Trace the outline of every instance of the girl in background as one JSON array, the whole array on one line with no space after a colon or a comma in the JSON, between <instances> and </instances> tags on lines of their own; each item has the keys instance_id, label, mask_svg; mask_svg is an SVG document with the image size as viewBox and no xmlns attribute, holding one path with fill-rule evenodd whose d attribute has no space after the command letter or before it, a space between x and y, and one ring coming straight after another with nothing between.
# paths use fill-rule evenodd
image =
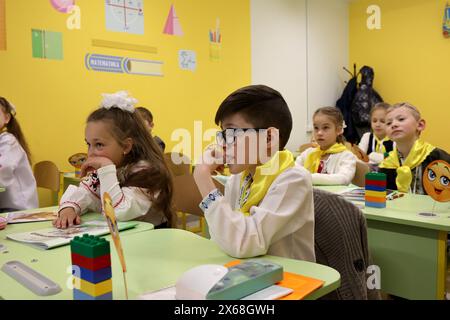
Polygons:
<instances>
[{"instance_id":1,"label":"girl in background","mask_svg":"<svg viewBox=\"0 0 450 320\"><path fill-rule=\"evenodd\" d=\"M314 135L315 142L319 145L316 148L312 147L304 151L296 160L296 164L303 166L311 172L313 185L349 185L355 176L356 166L356 156L344 146L343 127L343 116L339 109L334 107L324 107L317 110L313 115Z\"/></svg>"},{"instance_id":2,"label":"girl in background","mask_svg":"<svg viewBox=\"0 0 450 320\"><path fill-rule=\"evenodd\" d=\"M4 98L0 96L0 187L7 189L3 192L0 192L0 212L14 211L28 209L33 209L38 207L38 200L36 182L30 165L31 159L30 152L18 121L15 117L16 113L15 107Z\"/></svg>"},{"instance_id":3,"label":"girl in background","mask_svg":"<svg viewBox=\"0 0 450 320\"><path fill-rule=\"evenodd\" d=\"M369 158L369 164L374 167L378 167L378 164L382 162L387 154L393 150L394 142L390 140L386 133L386 113L390 105L386 103L377 103L372 109L370 115L372 132L368 132L363 135L359 144L359 148L367 154Z\"/></svg>"}]
</instances>

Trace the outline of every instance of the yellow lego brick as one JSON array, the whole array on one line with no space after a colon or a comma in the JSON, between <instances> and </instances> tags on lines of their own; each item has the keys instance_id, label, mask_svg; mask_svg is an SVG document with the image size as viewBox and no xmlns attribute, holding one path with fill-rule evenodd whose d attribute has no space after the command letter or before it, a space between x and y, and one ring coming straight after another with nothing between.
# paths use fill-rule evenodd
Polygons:
<instances>
[{"instance_id":1,"label":"yellow lego brick","mask_svg":"<svg viewBox=\"0 0 450 320\"><path fill-rule=\"evenodd\" d=\"M365 192L365 196L369 197L384 198L386 197L386 191L376 191L366 190Z\"/></svg>"},{"instance_id":2,"label":"yellow lego brick","mask_svg":"<svg viewBox=\"0 0 450 320\"><path fill-rule=\"evenodd\" d=\"M74 284L78 284L79 288L75 288L93 297L95 297L100 296L112 291L112 279L109 279L105 281L95 284L89 282L79 278L75 277L74 282Z\"/></svg>"}]
</instances>

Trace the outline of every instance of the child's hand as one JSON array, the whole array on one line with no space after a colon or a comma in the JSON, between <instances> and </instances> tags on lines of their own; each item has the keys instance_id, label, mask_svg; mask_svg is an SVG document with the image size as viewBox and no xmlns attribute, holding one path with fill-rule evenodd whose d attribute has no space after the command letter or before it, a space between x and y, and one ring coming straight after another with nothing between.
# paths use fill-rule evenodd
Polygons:
<instances>
[{"instance_id":1,"label":"child's hand","mask_svg":"<svg viewBox=\"0 0 450 320\"><path fill-rule=\"evenodd\" d=\"M74 225L78 225L81 223L81 219L79 215L77 214L73 208L68 207L63 209L59 212L58 217L57 219L53 221L53 224L56 228L61 229L65 229Z\"/></svg>"},{"instance_id":2,"label":"child's hand","mask_svg":"<svg viewBox=\"0 0 450 320\"><path fill-rule=\"evenodd\" d=\"M83 164L81 168L81 177L85 177L88 173L92 171L97 170L102 167L104 167L113 163L109 158L103 157L89 157Z\"/></svg>"},{"instance_id":3,"label":"child's hand","mask_svg":"<svg viewBox=\"0 0 450 320\"><path fill-rule=\"evenodd\" d=\"M206 172L212 175L216 171L222 171L224 168L225 159L225 155L222 149L215 145L213 145L208 147L196 165L195 170L197 172Z\"/></svg>"}]
</instances>

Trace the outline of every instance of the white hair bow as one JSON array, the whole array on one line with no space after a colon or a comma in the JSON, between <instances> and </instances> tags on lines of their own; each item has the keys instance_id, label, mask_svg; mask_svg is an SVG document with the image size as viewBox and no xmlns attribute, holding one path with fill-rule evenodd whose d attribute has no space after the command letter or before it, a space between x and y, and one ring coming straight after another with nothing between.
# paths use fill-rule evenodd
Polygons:
<instances>
[{"instance_id":1,"label":"white hair bow","mask_svg":"<svg viewBox=\"0 0 450 320\"><path fill-rule=\"evenodd\" d=\"M109 94L102 94L103 98L103 100L101 103L100 108L104 108L109 109L113 107L116 107L125 111L127 111L132 113L136 112L134 107L138 100L130 96L129 95L127 91L120 91L115 93Z\"/></svg>"}]
</instances>

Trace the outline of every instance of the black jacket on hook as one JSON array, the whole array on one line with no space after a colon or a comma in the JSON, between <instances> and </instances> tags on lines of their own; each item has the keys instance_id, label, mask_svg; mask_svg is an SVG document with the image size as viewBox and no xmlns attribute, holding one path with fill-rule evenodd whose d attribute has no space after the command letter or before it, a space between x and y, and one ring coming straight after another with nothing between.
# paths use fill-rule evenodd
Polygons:
<instances>
[{"instance_id":1,"label":"black jacket on hook","mask_svg":"<svg viewBox=\"0 0 450 320\"><path fill-rule=\"evenodd\" d=\"M346 128L344 130L344 135L347 140L352 143L356 143L359 137L355 129L354 129L352 117L351 110L352 103L357 91L357 77L353 76L349 81L344 89L343 93L339 99L336 103L336 107L340 109L344 117L344 120L346 124Z\"/></svg>"}]
</instances>

